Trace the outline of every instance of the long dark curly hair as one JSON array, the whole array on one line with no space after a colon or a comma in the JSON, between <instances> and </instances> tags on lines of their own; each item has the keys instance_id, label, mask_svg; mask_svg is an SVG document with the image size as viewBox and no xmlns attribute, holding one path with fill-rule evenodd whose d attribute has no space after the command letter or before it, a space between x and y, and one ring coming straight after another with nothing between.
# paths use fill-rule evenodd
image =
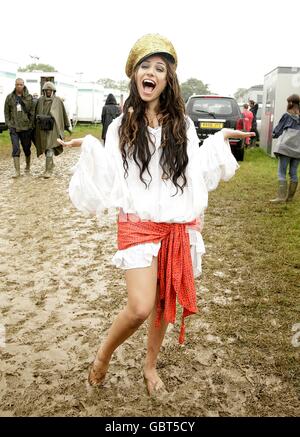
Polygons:
<instances>
[{"instance_id":1,"label":"long dark curly hair","mask_svg":"<svg viewBox=\"0 0 300 437\"><path fill-rule=\"evenodd\" d=\"M179 188L182 192L187 183L185 172L188 163L186 126L185 107L176 73L173 67L165 57L167 68L166 87L160 96L160 122L162 125L162 152L160 160L160 164L163 172L162 179L171 179L176 189L176 195ZM124 104L122 121L119 129L120 147L123 161L124 173L125 179L128 175L128 158L133 159L136 164L139 168L140 178L147 188L151 182L152 178L148 167L152 155L155 151L155 146L147 128L148 124L146 114L147 103L142 100L139 95L135 79L135 73L139 65L138 65L130 80L130 93ZM148 185L143 176L145 172L149 174L150 180Z\"/></svg>"},{"instance_id":2,"label":"long dark curly hair","mask_svg":"<svg viewBox=\"0 0 300 437\"><path fill-rule=\"evenodd\" d=\"M296 94L293 94L287 98L288 105L287 106L287 111L290 112L294 112L299 113L300 105L300 96Z\"/></svg>"}]
</instances>

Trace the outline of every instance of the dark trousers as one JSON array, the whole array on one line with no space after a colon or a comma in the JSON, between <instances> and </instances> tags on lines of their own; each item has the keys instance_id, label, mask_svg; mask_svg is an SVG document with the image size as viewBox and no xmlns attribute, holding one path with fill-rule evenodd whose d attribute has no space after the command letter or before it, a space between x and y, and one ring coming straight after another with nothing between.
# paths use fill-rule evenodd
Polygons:
<instances>
[{"instance_id":1,"label":"dark trousers","mask_svg":"<svg viewBox=\"0 0 300 437\"><path fill-rule=\"evenodd\" d=\"M10 134L12 146L12 157L20 157L20 143L21 143L24 153L27 157L31 155L31 141L32 131L31 129L29 130L18 132L17 133L15 129L11 128L10 130Z\"/></svg>"},{"instance_id":2,"label":"dark trousers","mask_svg":"<svg viewBox=\"0 0 300 437\"><path fill-rule=\"evenodd\" d=\"M251 131L254 132L255 132L256 136L255 138L257 142L258 140L259 142L260 137L259 136L259 132L258 132L256 127Z\"/></svg>"}]
</instances>

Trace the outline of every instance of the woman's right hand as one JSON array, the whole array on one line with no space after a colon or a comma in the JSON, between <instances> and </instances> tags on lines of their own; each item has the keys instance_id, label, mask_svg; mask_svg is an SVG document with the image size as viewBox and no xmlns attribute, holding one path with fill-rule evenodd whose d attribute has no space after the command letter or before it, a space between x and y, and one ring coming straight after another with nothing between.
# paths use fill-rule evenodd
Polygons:
<instances>
[{"instance_id":1,"label":"woman's right hand","mask_svg":"<svg viewBox=\"0 0 300 437\"><path fill-rule=\"evenodd\" d=\"M57 142L64 147L77 147L81 146L83 140L82 138L74 139L73 139L69 141L64 141L58 137Z\"/></svg>"}]
</instances>

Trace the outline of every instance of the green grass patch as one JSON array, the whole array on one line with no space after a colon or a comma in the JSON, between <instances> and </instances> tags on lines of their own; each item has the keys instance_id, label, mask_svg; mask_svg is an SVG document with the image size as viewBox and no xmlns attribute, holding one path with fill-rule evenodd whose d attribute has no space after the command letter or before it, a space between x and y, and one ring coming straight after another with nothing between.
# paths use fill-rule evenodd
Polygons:
<instances>
[{"instance_id":1,"label":"green grass patch","mask_svg":"<svg viewBox=\"0 0 300 437\"><path fill-rule=\"evenodd\" d=\"M78 123L75 128L74 128L71 136L66 136L66 138L70 138L68 137L75 138L82 137L86 135L90 134L94 136L99 139L101 138L102 128L102 124L80 124Z\"/></svg>"},{"instance_id":2,"label":"green grass patch","mask_svg":"<svg viewBox=\"0 0 300 437\"><path fill-rule=\"evenodd\" d=\"M246 362L257 368L257 372L274 374L281 377L285 382L290 383L300 391L299 359L300 351L293 347L291 343L293 325L300 322L299 304L300 278L300 190L297 191L293 203L273 204L268 201L276 196L277 186L277 160L268 156L260 149L246 150L245 159L235 177L227 183L222 183L217 191L211 193L204 232L205 241L210 245L208 251L210 258L204 260L204 282L208 281L209 287L223 290L227 288L232 290L234 298L231 305L225 308L215 306L212 319L217 333L225 342L228 337L237 337L238 341L231 346L231 351L238 363L243 366ZM211 273L215 270L224 270L227 276L219 283Z\"/></svg>"}]
</instances>

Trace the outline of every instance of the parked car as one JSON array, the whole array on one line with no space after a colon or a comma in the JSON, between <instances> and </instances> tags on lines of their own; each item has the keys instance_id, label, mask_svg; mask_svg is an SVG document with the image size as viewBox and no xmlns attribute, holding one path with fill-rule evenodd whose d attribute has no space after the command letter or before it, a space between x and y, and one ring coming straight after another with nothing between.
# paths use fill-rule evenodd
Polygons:
<instances>
[{"instance_id":1,"label":"parked car","mask_svg":"<svg viewBox=\"0 0 300 437\"><path fill-rule=\"evenodd\" d=\"M210 135L224 128L243 130L244 126L244 120L238 104L234 98L215 95L193 95L187 100L186 107L187 115L191 118L194 123L199 139L199 145L201 146L204 140ZM243 161L244 157L244 140L236 139L229 139L232 153L238 161Z\"/></svg>"}]
</instances>

